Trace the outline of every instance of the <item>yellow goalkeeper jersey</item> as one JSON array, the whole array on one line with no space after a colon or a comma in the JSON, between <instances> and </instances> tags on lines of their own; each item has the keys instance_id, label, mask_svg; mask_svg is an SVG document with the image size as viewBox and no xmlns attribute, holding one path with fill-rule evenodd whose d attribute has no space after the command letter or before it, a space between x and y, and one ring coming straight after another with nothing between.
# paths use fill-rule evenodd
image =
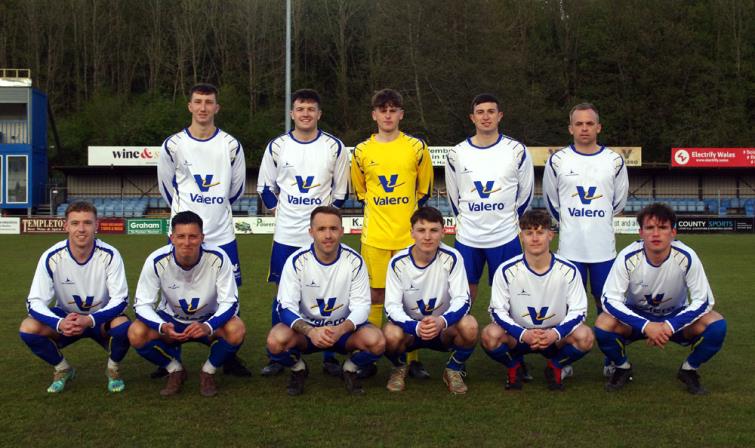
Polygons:
<instances>
[{"instance_id":1,"label":"yellow goalkeeper jersey","mask_svg":"<svg viewBox=\"0 0 755 448\"><path fill-rule=\"evenodd\" d=\"M406 248L412 243L410 219L413 212L429 198L432 190L433 170L430 155L426 144L421 140L401 132L395 140L385 143L377 141L375 133L368 139L355 147L351 165L351 173L352 185L358 199L365 203L363 228L361 238L362 243L381 249L396 250Z\"/></svg>"}]
</instances>

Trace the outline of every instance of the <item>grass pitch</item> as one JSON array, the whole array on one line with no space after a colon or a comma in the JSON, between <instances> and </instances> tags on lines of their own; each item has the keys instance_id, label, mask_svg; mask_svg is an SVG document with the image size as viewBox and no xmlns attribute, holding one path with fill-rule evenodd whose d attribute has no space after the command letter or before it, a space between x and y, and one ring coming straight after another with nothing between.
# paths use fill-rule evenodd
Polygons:
<instances>
[{"instance_id":1,"label":"grass pitch","mask_svg":"<svg viewBox=\"0 0 755 448\"><path fill-rule=\"evenodd\" d=\"M0 236L3 293L0 297L0 339L5 342L0 368L1 446L180 446L444 446L686 446L755 446L755 383L752 358L755 335L754 279L755 235L680 235L702 258L716 301L715 307L730 323L724 349L700 371L709 396L689 396L674 376L688 351L671 343L664 351L646 346L640 342L630 345L629 354L635 370L634 382L618 393L608 394L603 390L602 357L597 347L575 366L576 376L567 380L565 393L548 392L542 373L546 361L535 354L526 358L536 379L519 392L504 391L504 368L491 360L478 347L468 363L470 392L465 396L450 396L440 377L447 355L424 350L420 356L433 377L430 381L409 380L406 392L391 395L384 387L390 369L387 360L380 360L378 376L365 382L365 397L347 397L341 381L321 374L319 354L306 357L311 371L304 396L290 397L285 394L286 374L268 380L259 376L246 379L218 375L219 396L206 400L198 394L198 372L207 355L207 348L195 343L184 347L184 360L190 376L181 395L165 399L157 395L163 381L147 378L153 367L131 350L122 364L126 390L113 396L106 391L105 351L89 340L64 349L67 358L79 373L63 394L53 396L44 392L51 379L51 369L32 354L18 338L18 325L25 315L25 301L39 255L62 236ZM249 331L240 355L256 374L265 362L264 345L274 287L265 283L271 238L257 235L238 238L245 286L240 289L241 313ZM166 241L162 236L104 235L102 239L116 246L123 254L132 298L142 264L149 253ZM490 321L486 310L491 292L484 281L472 312L483 327ZM618 248L624 247L633 238L619 235ZM346 243L358 249L358 238L348 235ZM594 321L594 305L587 320Z\"/></svg>"}]
</instances>

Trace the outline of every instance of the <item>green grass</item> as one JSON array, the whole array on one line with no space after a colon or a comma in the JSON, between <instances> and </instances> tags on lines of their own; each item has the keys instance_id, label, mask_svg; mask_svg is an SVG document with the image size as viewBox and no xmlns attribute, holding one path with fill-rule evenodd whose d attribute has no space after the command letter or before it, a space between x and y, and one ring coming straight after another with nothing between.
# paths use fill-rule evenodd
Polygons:
<instances>
[{"instance_id":1,"label":"green grass","mask_svg":"<svg viewBox=\"0 0 755 448\"><path fill-rule=\"evenodd\" d=\"M183 351L190 378L180 396L164 399L157 394L163 382L147 378L153 367L131 350L122 365L127 391L115 396L106 392L105 352L89 340L65 349L66 358L78 369L79 375L59 397L44 392L51 379L51 369L30 353L17 336L18 325L25 315L24 304L39 255L62 235L46 236L1 236L3 293L0 299L0 340L5 341L0 371L0 398L2 405L0 446L124 445L141 446L314 446L318 445L375 446L669 446L755 446L755 382L752 363L755 311L751 301L754 293L755 235L700 235L680 237L697 251L703 261L716 298L716 309L729 320L729 332L723 351L701 370L704 384L711 392L708 396L690 397L674 377L688 350L672 345L661 351L637 342L628 349L635 369L635 381L620 393L609 395L603 391L602 358L597 348L575 366L576 376L568 381L565 393L547 392L542 374L544 360L535 354L527 358L536 379L520 392L506 392L503 387L503 369L478 349L468 363L470 392L465 396L449 396L440 378L446 355L423 350L421 358L434 377L428 381L409 380L406 392L392 395L384 389L389 364L381 359L379 375L365 383L366 397L347 397L340 381L320 374L320 355L308 356L311 373L304 396L293 398L285 394L286 377L241 379L219 375L220 396L210 400L198 395L198 372L208 352L204 346L190 343ZM265 361L264 346L274 288L265 282L271 237L241 235L239 242L244 280L240 293L242 317L248 325L248 336L240 354L255 374ZM129 286L133 295L144 258L165 241L163 237L103 235L103 239L119 248L125 260ZM489 288L484 283L472 312L484 326L488 321ZM349 236L346 242L358 249L357 237ZM619 237L618 246L623 247L631 238Z\"/></svg>"}]
</instances>

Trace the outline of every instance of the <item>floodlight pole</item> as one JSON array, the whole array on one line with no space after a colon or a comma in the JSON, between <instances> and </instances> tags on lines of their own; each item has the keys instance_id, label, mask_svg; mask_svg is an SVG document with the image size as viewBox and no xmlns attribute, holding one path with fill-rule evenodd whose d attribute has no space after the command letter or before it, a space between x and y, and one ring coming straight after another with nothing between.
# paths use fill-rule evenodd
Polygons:
<instances>
[{"instance_id":1,"label":"floodlight pole","mask_svg":"<svg viewBox=\"0 0 755 448\"><path fill-rule=\"evenodd\" d=\"M291 110L291 0L286 0L286 38L285 85L285 115L284 119L285 125L285 131L288 132L291 130L290 114Z\"/></svg>"}]
</instances>

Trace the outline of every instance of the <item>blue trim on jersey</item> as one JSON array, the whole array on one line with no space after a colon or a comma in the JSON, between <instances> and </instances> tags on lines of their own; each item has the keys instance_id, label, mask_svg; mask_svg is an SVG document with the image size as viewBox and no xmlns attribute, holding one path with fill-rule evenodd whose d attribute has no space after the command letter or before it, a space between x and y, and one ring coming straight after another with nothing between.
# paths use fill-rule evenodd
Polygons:
<instances>
[{"instance_id":1,"label":"blue trim on jersey","mask_svg":"<svg viewBox=\"0 0 755 448\"><path fill-rule=\"evenodd\" d=\"M206 142L211 140L220 132L220 128L216 127L215 131L209 138L205 139L199 139L192 136L190 132L188 127L184 128L184 132L188 135L189 138L198 142Z\"/></svg>"},{"instance_id":2,"label":"blue trim on jersey","mask_svg":"<svg viewBox=\"0 0 755 448\"><path fill-rule=\"evenodd\" d=\"M316 136L313 140L307 141L300 141L294 137L293 132L293 130L289 131L287 134L292 140L300 144L304 145L313 143L319 139L322 134L322 132L319 128Z\"/></svg>"},{"instance_id":3,"label":"blue trim on jersey","mask_svg":"<svg viewBox=\"0 0 755 448\"><path fill-rule=\"evenodd\" d=\"M98 242L102 242L97 239L94 240L95 248L100 250L110 255L110 259L108 262L108 266L112 261L114 257L114 252L106 247L97 244Z\"/></svg>"},{"instance_id":4,"label":"blue trim on jersey","mask_svg":"<svg viewBox=\"0 0 755 448\"><path fill-rule=\"evenodd\" d=\"M272 191L269 186L264 186L262 191L260 195L266 208L273 209L277 207L278 200L276 196Z\"/></svg>"},{"instance_id":5,"label":"blue trim on jersey","mask_svg":"<svg viewBox=\"0 0 755 448\"><path fill-rule=\"evenodd\" d=\"M448 156L446 156L446 161L447 159L446 166L448 166L455 174L456 170L455 167L450 162L448 158Z\"/></svg>"},{"instance_id":6,"label":"blue trim on jersey","mask_svg":"<svg viewBox=\"0 0 755 448\"><path fill-rule=\"evenodd\" d=\"M201 253L204 252L210 253L215 255L220 259L221 263L221 269L222 267L224 262L223 253L202 247L200 249L200 261L201 259ZM197 262L192 268L198 264L199 260Z\"/></svg>"},{"instance_id":7,"label":"blue trim on jersey","mask_svg":"<svg viewBox=\"0 0 755 448\"><path fill-rule=\"evenodd\" d=\"M45 262L45 266L48 273L51 279L53 278L53 273L49 264L49 262L50 258L59 252L63 250L67 249L68 241L67 241L65 246L63 246L53 251L48 254Z\"/></svg>"},{"instance_id":8,"label":"blue trim on jersey","mask_svg":"<svg viewBox=\"0 0 755 448\"><path fill-rule=\"evenodd\" d=\"M642 252L644 253L644 248L642 248L637 250L636 250L629 253L625 255L624 262L626 268L626 261L630 258L637 254L637 253Z\"/></svg>"},{"instance_id":9,"label":"blue trim on jersey","mask_svg":"<svg viewBox=\"0 0 755 448\"><path fill-rule=\"evenodd\" d=\"M234 158L231 162L231 166L233 166L239 153L241 146L242 145L238 144L235 151Z\"/></svg>"},{"instance_id":10,"label":"blue trim on jersey","mask_svg":"<svg viewBox=\"0 0 755 448\"><path fill-rule=\"evenodd\" d=\"M338 148L336 158L338 158L343 148L343 146L342 142L338 138L331 134L327 132L320 130L320 132L326 136L331 138L338 144Z\"/></svg>"},{"instance_id":11,"label":"blue trim on jersey","mask_svg":"<svg viewBox=\"0 0 755 448\"><path fill-rule=\"evenodd\" d=\"M337 262L340 258L343 246L339 245L336 257L333 261L329 263L325 263L318 259L317 255L314 248L314 244L313 242L310 246L309 250L312 253L314 258L317 263L323 266L331 266Z\"/></svg>"},{"instance_id":12,"label":"blue trim on jersey","mask_svg":"<svg viewBox=\"0 0 755 448\"><path fill-rule=\"evenodd\" d=\"M523 154L522 158L519 163L517 169L520 169L523 163L526 159L527 157L527 153L526 148L524 148L524 145L522 145L524 149L522 155ZM521 143L520 144L521 146Z\"/></svg>"},{"instance_id":13,"label":"blue trim on jersey","mask_svg":"<svg viewBox=\"0 0 755 448\"><path fill-rule=\"evenodd\" d=\"M172 155L171 155L167 145L171 141L172 137L172 136L165 140L165 141L163 144L164 151L169 157L172 163L176 163L175 162Z\"/></svg>"},{"instance_id":14,"label":"blue trim on jersey","mask_svg":"<svg viewBox=\"0 0 755 448\"><path fill-rule=\"evenodd\" d=\"M521 206L517 208L517 213L520 218L526 210L530 203L532 199L533 195L533 191L531 191L528 198L527 199Z\"/></svg>"},{"instance_id":15,"label":"blue trim on jersey","mask_svg":"<svg viewBox=\"0 0 755 448\"><path fill-rule=\"evenodd\" d=\"M80 266L84 266L88 264L88 263L92 258L94 254L97 247L96 245L96 241L97 240L93 241L93 246L91 251L87 258L83 263L79 263L73 255L70 249L70 240L66 240L66 245L65 247L69 254L71 258L76 264Z\"/></svg>"},{"instance_id":16,"label":"blue trim on jersey","mask_svg":"<svg viewBox=\"0 0 755 448\"><path fill-rule=\"evenodd\" d=\"M30 302L26 300L28 314L38 321L51 328L57 332L59 322L63 319L59 318L54 318L40 313L32 309Z\"/></svg>"},{"instance_id":17,"label":"blue trim on jersey","mask_svg":"<svg viewBox=\"0 0 755 448\"><path fill-rule=\"evenodd\" d=\"M550 167L555 177L558 177L558 174L553 166L552 160L556 153L553 153L549 158L547 164L551 166Z\"/></svg>"},{"instance_id":18,"label":"blue trim on jersey","mask_svg":"<svg viewBox=\"0 0 755 448\"><path fill-rule=\"evenodd\" d=\"M393 319L388 316L389 320L394 324L402 328L403 332L407 334L418 337L417 331L417 327L419 322L415 320L408 320L403 322L399 321Z\"/></svg>"},{"instance_id":19,"label":"blue trim on jersey","mask_svg":"<svg viewBox=\"0 0 755 448\"><path fill-rule=\"evenodd\" d=\"M346 198L342 199L337 199L333 201L332 205L337 208L342 208L344 203L345 203Z\"/></svg>"},{"instance_id":20,"label":"blue trim on jersey","mask_svg":"<svg viewBox=\"0 0 755 448\"><path fill-rule=\"evenodd\" d=\"M488 149L496 145L501 141L503 137L503 133L499 133L498 138L495 142L487 146L478 146L473 143L472 142L472 137L468 137L467 140L468 144L472 147L478 149L485 150L483 149Z\"/></svg>"},{"instance_id":21,"label":"blue trim on jersey","mask_svg":"<svg viewBox=\"0 0 755 448\"><path fill-rule=\"evenodd\" d=\"M171 251L167 253L161 254L155 258L153 260L153 268L156 275L159 279L159 275L156 268L157 264L164 258L169 257L172 253L172 248Z\"/></svg>"},{"instance_id":22,"label":"blue trim on jersey","mask_svg":"<svg viewBox=\"0 0 755 448\"><path fill-rule=\"evenodd\" d=\"M410 260L414 266L418 269L423 270L427 268L432 265L437 258L438 253L440 250L440 246L438 249L426 266L422 267L417 265L417 264L414 259L412 254L412 250L416 245L415 243L408 248L408 255Z\"/></svg>"},{"instance_id":23,"label":"blue trim on jersey","mask_svg":"<svg viewBox=\"0 0 755 448\"><path fill-rule=\"evenodd\" d=\"M560 221L560 217L559 213L555 208L552 203L549 197L546 196L547 203L548 207L549 208L551 213L557 221Z\"/></svg>"},{"instance_id":24,"label":"blue trim on jersey","mask_svg":"<svg viewBox=\"0 0 755 448\"><path fill-rule=\"evenodd\" d=\"M508 268L515 265L520 262L524 259L524 258L523 254L521 257L514 261L510 263L506 264L502 264L500 269L502 270L502 274L505 282L509 285L509 282L505 272Z\"/></svg>"},{"instance_id":25,"label":"blue trim on jersey","mask_svg":"<svg viewBox=\"0 0 755 448\"><path fill-rule=\"evenodd\" d=\"M496 323L504 329L508 333L512 336L518 341L520 341L521 336L525 329L519 325L513 324L513 325L508 323L499 317L495 311L492 311L491 314Z\"/></svg>"},{"instance_id":26,"label":"blue trim on jersey","mask_svg":"<svg viewBox=\"0 0 755 448\"><path fill-rule=\"evenodd\" d=\"M352 254L357 257L357 258L360 262L359 266L357 269L357 271L361 270L364 264L364 261L362 257L357 252L350 248L346 246L341 245L341 249L351 253Z\"/></svg>"},{"instance_id":27,"label":"blue trim on jersey","mask_svg":"<svg viewBox=\"0 0 755 448\"><path fill-rule=\"evenodd\" d=\"M280 317L281 322L285 324L290 327L298 320L306 320L296 313L286 308L282 307L282 306L278 300L278 313Z\"/></svg>"},{"instance_id":28,"label":"blue trim on jersey","mask_svg":"<svg viewBox=\"0 0 755 448\"><path fill-rule=\"evenodd\" d=\"M200 245L200 249L199 256L197 260L194 264L187 268L184 268L177 260L175 256L175 247L172 247L170 254L171 255L172 255L173 260L178 267L184 271L189 271L191 270L200 263L204 249Z\"/></svg>"},{"instance_id":29,"label":"blue trim on jersey","mask_svg":"<svg viewBox=\"0 0 755 448\"><path fill-rule=\"evenodd\" d=\"M291 260L291 264L293 265L295 272L298 272L296 266L296 262L298 258L304 255L313 250L313 242L311 246L310 244L310 248L297 254L293 255L293 254L288 256Z\"/></svg>"},{"instance_id":30,"label":"blue trim on jersey","mask_svg":"<svg viewBox=\"0 0 755 448\"><path fill-rule=\"evenodd\" d=\"M700 307L696 309L686 308L682 308L680 312L671 318L666 319L672 327L675 332L684 326L689 324L707 312L709 305L710 305L709 298L706 298L705 302L702 303Z\"/></svg>"},{"instance_id":31,"label":"blue trim on jersey","mask_svg":"<svg viewBox=\"0 0 755 448\"><path fill-rule=\"evenodd\" d=\"M619 156L621 160L621 165L617 171L615 175L615 177L619 177L618 176L621 172L621 171L625 164L624 158L620 156Z\"/></svg>"},{"instance_id":32,"label":"blue trim on jersey","mask_svg":"<svg viewBox=\"0 0 755 448\"><path fill-rule=\"evenodd\" d=\"M559 262L572 269L573 272L572 281L575 279L578 268L574 264L570 262L556 257L556 255L551 253L551 254L557 262Z\"/></svg>"},{"instance_id":33,"label":"blue trim on jersey","mask_svg":"<svg viewBox=\"0 0 755 448\"><path fill-rule=\"evenodd\" d=\"M693 261L690 253L680 248L675 246L672 243L671 248L672 250L676 250L686 256L686 257L688 261L687 268L684 274L688 273ZM669 252L669 256L670 258L670 254Z\"/></svg>"},{"instance_id":34,"label":"blue trim on jersey","mask_svg":"<svg viewBox=\"0 0 755 448\"><path fill-rule=\"evenodd\" d=\"M164 191L167 198L168 204L170 207L172 204L172 197L167 187L164 183L162 183L162 187Z\"/></svg>"},{"instance_id":35,"label":"blue trim on jersey","mask_svg":"<svg viewBox=\"0 0 755 448\"><path fill-rule=\"evenodd\" d=\"M534 271L529 265L527 261L525 256L521 256L523 257L521 259L527 269L533 274L539 277L543 277L550 273L556 261L556 258L554 254L550 253L551 257L551 259L550 264L548 268L544 273L540 274Z\"/></svg>"},{"instance_id":36,"label":"blue trim on jersey","mask_svg":"<svg viewBox=\"0 0 755 448\"><path fill-rule=\"evenodd\" d=\"M137 319L141 321L150 328L160 333L160 325L166 322L158 322L150 320L143 316L137 312L135 312L135 315Z\"/></svg>"},{"instance_id":37,"label":"blue trim on jersey","mask_svg":"<svg viewBox=\"0 0 755 448\"><path fill-rule=\"evenodd\" d=\"M585 315L580 315L569 321L563 322L556 326L555 329L559 334L560 338L564 338L572 332L574 328L585 320Z\"/></svg>"},{"instance_id":38,"label":"blue trim on jersey","mask_svg":"<svg viewBox=\"0 0 755 448\"><path fill-rule=\"evenodd\" d=\"M439 246L438 251L441 251L449 255L453 258L453 263L451 269L452 271L455 267L458 260L456 254L446 249L443 249L442 246ZM437 257L437 252L436 254L436 259ZM433 262L435 259L434 257Z\"/></svg>"},{"instance_id":39,"label":"blue trim on jersey","mask_svg":"<svg viewBox=\"0 0 755 448\"><path fill-rule=\"evenodd\" d=\"M446 321L446 328L450 327L458 322L462 318L467 314L470 308L469 298L467 298L465 305L458 310L453 312L450 310L440 316Z\"/></svg>"},{"instance_id":40,"label":"blue trim on jersey","mask_svg":"<svg viewBox=\"0 0 755 448\"><path fill-rule=\"evenodd\" d=\"M657 265L655 265L651 262L644 249L644 243L643 246L642 251L647 264L655 268L659 268L667 261L668 261L671 255L671 250L669 250L669 253L663 261Z\"/></svg>"},{"instance_id":41,"label":"blue trim on jersey","mask_svg":"<svg viewBox=\"0 0 755 448\"><path fill-rule=\"evenodd\" d=\"M573 144L569 144L570 147L576 154L589 157L591 156L595 156L601 153L602 153L605 148L605 146L600 146L599 150L597 152L593 153L582 153L577 150Z\"/></svg>"},{"instance_id":42,"label":"blue trim on jersey","mask_svg":"<svg viewBox=\"0 0 755 448\"><path fill-rule=\"evenodd\" d=\"M229 203L233 204L242 194L244 189L244 188L243 184L239 189L238 192L229 198Z\"/></svg>"},{"instance_id":43,"label":"blue trim on jersey","mask_svg":"<svg viewBox=\"0 0 755 448\"><path fill-rule=\"evenodd\" d=\"M603 309L611 315L619 320L623 323L630 326L635 330L641 332L644 327L648 321L648 319L624 313L612 305L610 303L603 294L602 301Z\"/></svg>"},{"instance_id":44,"label":"blue trim on jersey","mask_svg":"<svg viewBox=\"0 0 755 448\"><path fill-rule=\"evenodd\" d=\"M399 255L391 261L391 269L394 269L395 271L395 264L400 260L403 258L408 257L410 257L410 250L409 253L403 255ZM411 260L413 264L415 263L413 262L415 261Z\"/></svg>"},{"instance_id":45,"label":"blue trim on jersey","mask_svg":"<svg viewBox=\"0 0 755 448\"><path fill-rule=\"evenodd\" d=\"M100 310L93 313L91 315L94 320L95 326L99 325L101 323L107 322L124 313L128 305L126 297L120 304L110 309L106 310Z\"/></svg>"},{"instance_id":46,"label":"blue trim on jersey","mask_svg":"<svg viewBox=\"0 0 755 448\"><path fill-rule=\"evenodd\" d=\"M236 301L228 310L221 314L213 317L203 322L211 326L214 332L219 328L223 327L233 316L235 316L238 309L238 297L236 297Z\"/></svg>"}]
</instances>

